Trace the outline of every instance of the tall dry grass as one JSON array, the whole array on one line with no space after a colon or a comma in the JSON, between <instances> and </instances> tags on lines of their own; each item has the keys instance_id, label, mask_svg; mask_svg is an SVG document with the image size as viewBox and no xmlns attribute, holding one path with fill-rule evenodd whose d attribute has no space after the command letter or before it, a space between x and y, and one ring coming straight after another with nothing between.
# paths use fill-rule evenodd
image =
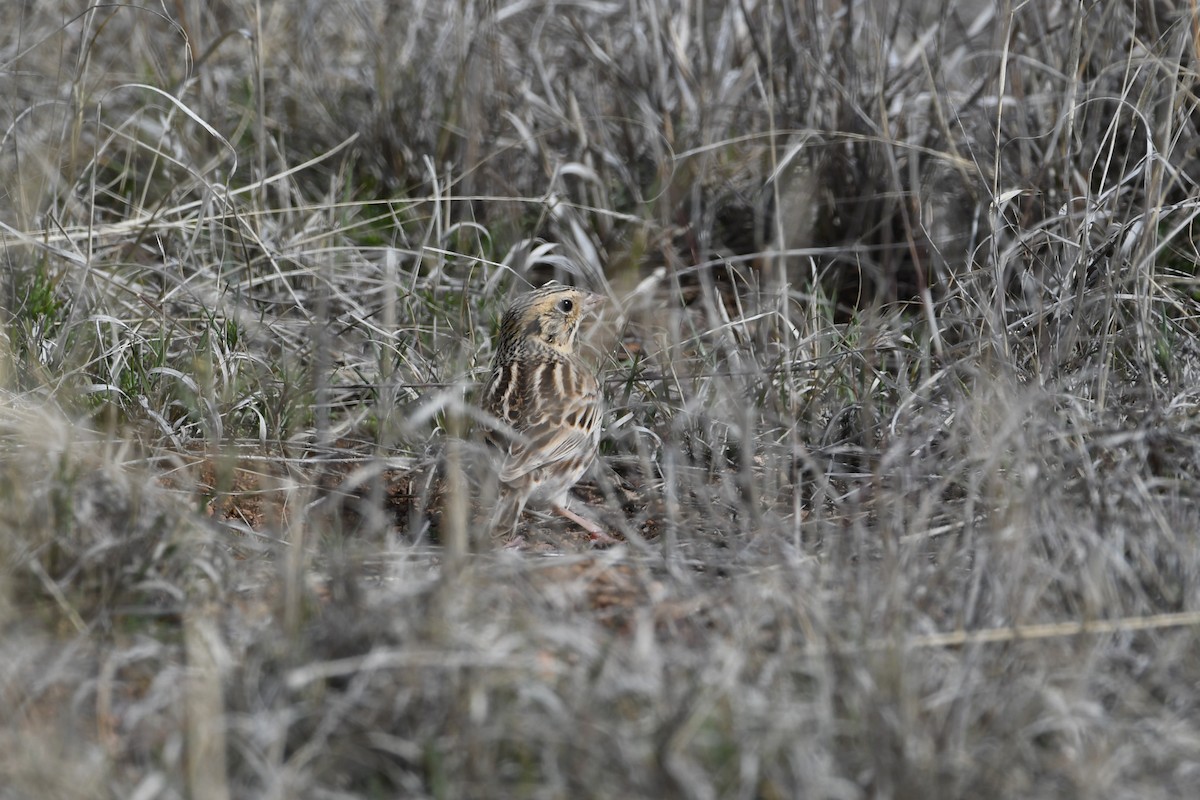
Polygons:
<instances>
[{"instance_id":1,"label":"tall dry grass","mask_svg":"<svg viewBox=\"0 0 1200 800\"><path fill-rule=\"evenodd\" d=\"M1200 782L1200 448L1197 250L1197 12L1190 3L587 2L231 2L106 5L19 2L0 7L0 288L0 628L0 797L1185 797ZM459 510L438 456L470 445L471 393L490 361L493 328L510 292L555 276L613 297L588 343L610 403L600 465L580 492L626 543L609 551L582 550L571 530L533 517L524 554L450 536Z\"/></svg>"}]
</instances>

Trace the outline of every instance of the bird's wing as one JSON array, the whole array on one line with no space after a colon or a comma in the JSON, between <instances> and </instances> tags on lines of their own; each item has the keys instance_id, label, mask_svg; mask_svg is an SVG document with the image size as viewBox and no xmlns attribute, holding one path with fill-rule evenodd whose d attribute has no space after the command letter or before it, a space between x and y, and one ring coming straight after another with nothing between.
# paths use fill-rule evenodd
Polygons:
<instances>
[{"instance_id":1,"label":"bird's wing","mask_svg":"<svg viewBox=\"0 0 1200 800\"><path fill-rule=\"evenodd\" d=\"M593 448L599 431L597 415L601 412L595 395L577 397L564 404L559 404L534 420L509 442L508 450L499 472L500 481L510 483L535 470L570 458L583 451Z\"/></svg>"},{"instance_id":2,"label":"bird's wing","mask_svg":"<svg viewBox=\"0 0 1200 800\"><path fill-rule=\"evenodd\" d=\"M505 430L493 430L488 434L492 442L506 453L500 468L500 480L510 483L537 469L568 458L586 448L594 447L599 430L600 401L598 383L583 363L565 359L554 359L534 362L511 363L494 373L485 392L485 404L488 411L509 427Z\"/></svg>"}]
</instances>

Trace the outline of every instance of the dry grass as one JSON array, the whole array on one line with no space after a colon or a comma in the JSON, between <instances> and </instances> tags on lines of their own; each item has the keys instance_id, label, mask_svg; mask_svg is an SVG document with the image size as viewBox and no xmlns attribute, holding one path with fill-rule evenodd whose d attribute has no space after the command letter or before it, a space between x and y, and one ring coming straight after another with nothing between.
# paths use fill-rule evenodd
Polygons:
<instances>
[{"instance_id":1,"label":"dry grass","mask_svg":"<svg viewBox=\"0 0 1200 800\"><path fill-rule=\"evenodd\" d=\"M240 3L92 6L8 2L0 11L0 290L0 798L683 797L1183 797L1200 784L1200 265L1191 230L1199 213L1198 11L1188 3L685 2ZM600 467L579 492L626 543L594 552L562 524L529 517L527 552L498 551L472 530L441 455L471 455L471 396L491 357L491 334L509 291L553 277L585 285L614 299L589 341L610 405Z\"/></svg>"}]
</instances>

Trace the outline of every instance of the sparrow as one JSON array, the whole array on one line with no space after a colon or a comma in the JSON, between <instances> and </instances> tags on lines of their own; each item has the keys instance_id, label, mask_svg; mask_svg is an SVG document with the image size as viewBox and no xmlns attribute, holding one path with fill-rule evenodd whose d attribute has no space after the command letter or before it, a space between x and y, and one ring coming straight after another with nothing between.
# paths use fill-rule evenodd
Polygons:
<instances>
[{"instance_id":1,"label":"sparrow","mask_svg":"<svg viewBox=\"0 0 1200 800\"><path fill-rule=\"evenodd\" d=\"M492 530L500 534L512 532L527 504L545 505L584 528L593 540L612 541L601 525L568 509L568 492L587 471L597 456L604 408L596 372L577 353L577 337L582 320L604 304L605 297L553 282L516 297L503 315L490 374L482 395L481 407L494 421L486 436L493 449L500 493L491 521Z\"/></svg>"}]
</instances>

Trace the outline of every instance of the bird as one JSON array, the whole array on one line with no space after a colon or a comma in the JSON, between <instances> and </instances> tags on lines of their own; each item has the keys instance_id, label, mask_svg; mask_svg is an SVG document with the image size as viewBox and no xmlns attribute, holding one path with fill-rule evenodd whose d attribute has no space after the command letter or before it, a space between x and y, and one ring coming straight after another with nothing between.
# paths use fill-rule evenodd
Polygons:
<instances>
[{"instance_id":1,"label":"bird","mask_svg":"<svg viewBox=\"0 0 1200 800\"><path fill-rule=\"evenodd\" d=\"M493 420L485 436L493 450L500 491L490 524L492 531L500 535L513 532L527 504L546 505L586 530L593 541L613 542L600 524L568 509L568 492L594 463L599 445L604 409L597 373L577 353L577 336L583 319L603 306L605 297L552 281L541 287L521 294L512 301L502 317L490 373L481 398L481 408Z\"/></svg>"}]
</instances>

